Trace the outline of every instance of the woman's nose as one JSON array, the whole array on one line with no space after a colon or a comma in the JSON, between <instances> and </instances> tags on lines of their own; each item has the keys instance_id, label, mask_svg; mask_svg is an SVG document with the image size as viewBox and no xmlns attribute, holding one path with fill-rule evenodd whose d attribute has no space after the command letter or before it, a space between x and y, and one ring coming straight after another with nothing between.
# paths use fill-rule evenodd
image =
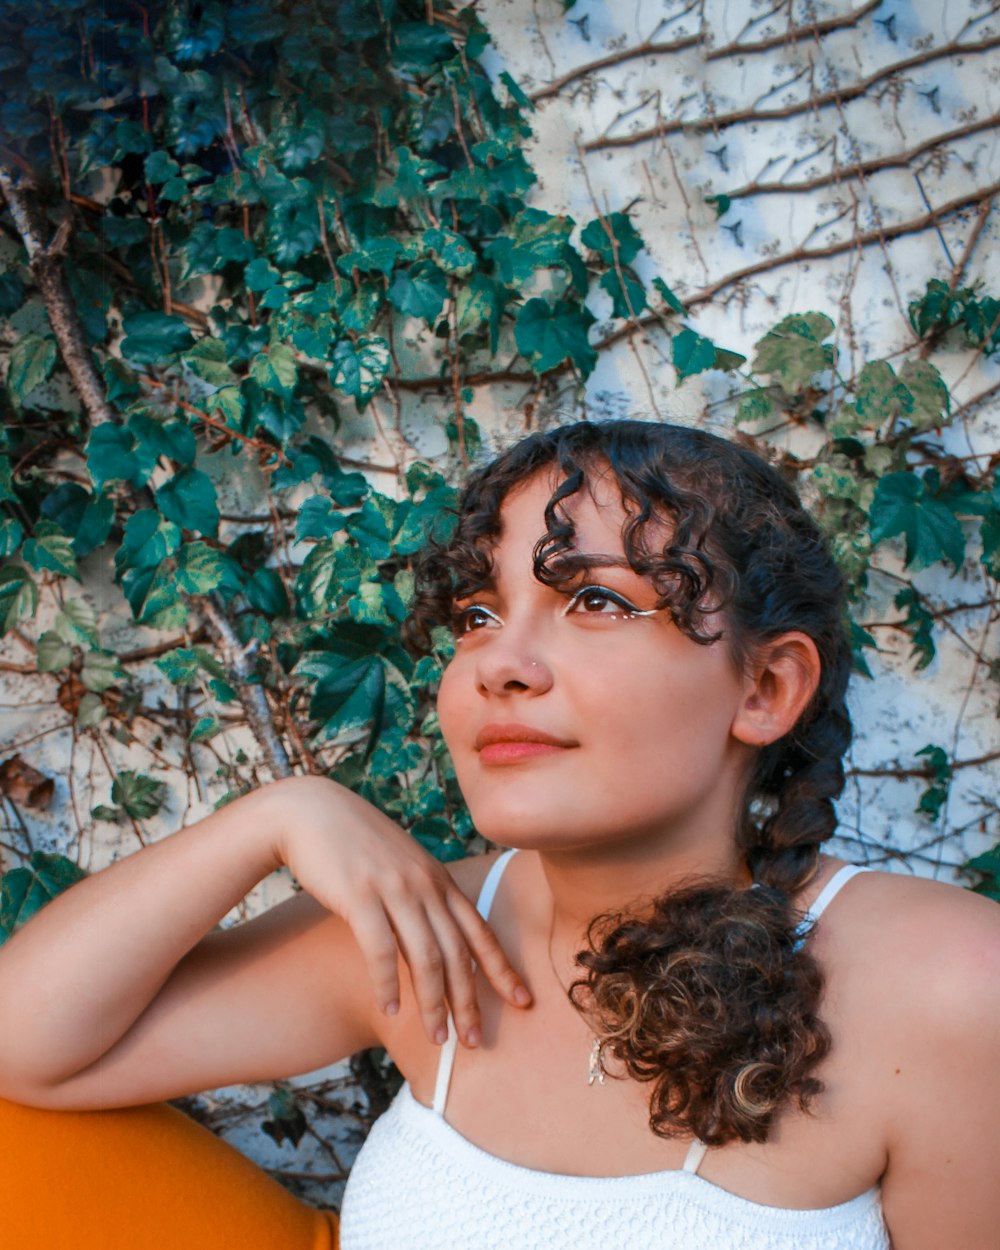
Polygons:
<instances>
[{"instance_id":1,"label":"woman's nose","mask_svg":"<svg viewBox=\"0 0 1000 1250\"><path fill-rule=\"evenodd\" d=\"M552 671L529 636L518 639L511 634L504 637L505 630L500 630L498 638L482 648L477 658L477 685L483 694L504 694L523 693L535 695L542 694L551 687L553 679Z\"/></svg>"}]
</instances>

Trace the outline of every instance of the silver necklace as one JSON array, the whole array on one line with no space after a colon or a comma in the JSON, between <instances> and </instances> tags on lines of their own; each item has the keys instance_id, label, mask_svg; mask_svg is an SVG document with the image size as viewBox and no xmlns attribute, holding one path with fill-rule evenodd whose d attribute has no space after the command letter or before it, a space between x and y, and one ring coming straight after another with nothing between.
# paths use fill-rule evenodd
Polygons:
<instances>
[{"instance_id":1,"label":"silver necklace","mask_svg":"<svg viewBox=\"0 0 1000 1250\"><path fill-rule=\"evenodd\" d=\"M587 1081L588 1087L605 1084L606 1072L603 1062L603 1044L596 1034L592 1034L592 1041L588 1056ZM547 944L547 953L551 969L558 984L572 1005L576 1008L568 988L563 982L555 963L552 948L552 943L554 934L555 912L553 905Z\"/></svg>"}]
</instances>

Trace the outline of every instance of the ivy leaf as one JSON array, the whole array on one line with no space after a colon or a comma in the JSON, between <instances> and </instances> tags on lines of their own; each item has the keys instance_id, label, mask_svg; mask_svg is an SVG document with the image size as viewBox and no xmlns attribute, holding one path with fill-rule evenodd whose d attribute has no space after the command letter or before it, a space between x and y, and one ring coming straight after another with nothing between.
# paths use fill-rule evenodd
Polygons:
<instances>
[{"instance_id":1,"label":"ivy leaf","mask_svg":"<svg viewBox=\"0 0 1000 1250\"><path fill-rule=\"evenodd\" d=\"M56 896L88 874L64 856L36 851L31 854L27 866L14 869L4 874L0 888L0 944L6 941L16 930Z\"/></svg>"},{"instance_id":2,"label":"ivy leaf","mask_svg":"<svg viewBox=\"0 0 1000 1250\"><path fill-rule=\"evenodd\" d=\"M37 667L40 672L56 672L69 666L73 658L72 648L67 644L59 634L54 631L46 631L40 637L37 646Z\"/></svg>"},{"instance_id":3,"label":"ivy leaf","mask_svg":"<svg viewBox=\"0 0 1000 1250\"><path fill-rule=\"evenodd\" d=\"M157 453L148 446L138 442L130 430L109 422L98 425L92 430L87 447L87 467L95 486L101 490L108 482L117 480L126 481L137 487L144 486L156 464Z\"/></svg>"},{"instance_id":4,"label":"ivy leaf","mask_svg":"<svg viewBox=\"0 0 1000 1250\"><path fill-rule=\"evenodd\" d=\"M369 240L362 246L338 258L336 267L342 272L349 275L355 269L364 272L379 272L389 277L397 260L402 253L402 247L395 239L384 237Z\"/></svg>"},{"instance_id":5,"label":"ivy leaf","mask_svg":"<svg viewBox=\"0 0 1000 1250\"><path fill-rule=\"evenodd\" d=\"M14 554L22 542L23 536L23 528L19 520L9 518L0 521L0 557L5 557Z\"/></svg>"},{"instance_id":6,"label":"ivy leaf","mask_svg":"<svg viewBox=\"0 0 1000 1250\"><path fill-rule=\"evenodd\" d=\"M20 407L33 390L51 376L57 357L57 348L54 338L34 333L29 333L22 336L14 345L10 352L7 376L7 387L16 405Z\"/></svg>"},{"instance_id":7,"label":"ivy leaf","mask_svg":"<svg viewBox=\"0 0 1000 1250\"><path fill-rule=\"evenodd\" d=\"M183 465L192 465L196 455L196 442L194 434L189 425L183 420L163 421L161 415L152 416L143 408L136 408L129 414L128 427L135 438L138 446L157 458L162 456Z\"/></svg>"},{"instance_id":8,"label":"ivy leaf","mask_svg":"<svg viewBox=\"0 0 1000 1250\"><path fill-rule=\"evenodd\" d=\"M432 25L420 22L396 22L391 27L395 45L395 63L402 70L425 71L444 61L451 59L456 53L455 46L444 27L436 24Z\"/></svg>"},{"instance_id":9,"label":"ivy leaf","mask_svg":"<svg viewBox=\"0 0 1000 1250\"><path fill-rule=\"evenodd\" d=\"M686 312L684 305L662 278L655 277L652 284L666 304L670 309L682 315Z\"/></svg>"},{"instance_id":10,"label":"ivy leaf","mask_svg":"<svg viewBox=\"0 0 1000 1250\"><path fill-rule=\"evenodd\" d=\"M115 555L115 564L120 574L123 570L139 568L154 568L165 558L177 551L182 537L180 527L170 521L163 518L153 509L141 509L132 515L126 523L121 545Z\"/></svg>"},{"instance_id":11,"label":"ivy leaf","mask_svg":"<svg viewBox=\"0 0 1000 1250\"><path fill-rule=\"evenodd\" d=\"M331 382L346 395L355 399L358 409L364 408L373 396L377 394L388 371L390 363L389 346L383 338L360 338L355 342L345 339L337 344L329 371Z\"/></svg>"},{"instance_id":12,"label":"ivy leaf","mask_svg":"<svg viewBox=\"0 0 1000 1250\"><path fill-rule=\"evenodd\" d=\"M982 879L972 887L973 892L980 893L1000 903L1000 844L969 860L963 867L964 872L972 871L976 873L982 874Z\"/></svg>"},{"instance_id":13,"label":"ivy leaf","mask_svg":"<svg viewBox=\"0 0 1000 1250\"><path fill-rule=\"evenodd\" d=\"M95 646L98 638L96 610L91 603L81 596L64 600L61 611L57 615L55 623L55 631L66 643Z\"/></svg>"},{"instance_id":14,"label":"ivy leaf","mask_svg":"<svg viewBox=\"0 0 1000 1250\"><path fill-rule=\"evenodd\" d=\"M786 392L793 393L805 387L816 374L832 367L834 357L833 348L821 342L834 330L833 322L823 314L812 312L788 316L760 340L752 366L755 372L773 375Z\"/></svg>"},{"instance_id":15,"label":"ivy leaf","mask_svg":"<svg viewBox=\"0 0 1000 1250\"><path fill-rule=\"evenodd\" d=\"M496 265L499 276L503 282L518 285L526 283L538 269L562 265L567 263L567 244L574 225L572 218L550 214L540 209L525 209L516 219L513 236L500 236L486 245L483 251Z\"/></svg>"},{"instance_id":16,"label":"ivy leaf","mask_svg":"<svg viewBox=\"0 0 1000 1250\"><path fill-rule=\"evenodd\" d=\"M125 680L126 674L119 664L118 658L112 653L100 650L91 650L84 655L83 666L81 672L81 681L89 691L99 694Z\"/></svg>"},{"instance_id":17,"label":"ivy leaf","mask_svg":"<svg viewBox=\"0 0 1000 1250\"><path fill-rule=\"evenodd\" d=\"M677 376L678 384L688 377L714 367L716 362L716 347L712 341L698 334L688 327L684 327L680 332L672 337L672 357Z\"/></svg>"},{"instance_id":18,"label":"ivy leaf","mask_svg":"<svg viewBox=\"0 0 1000 1250\"><path fill-rule=\"evenodd\" d=\"M710 204L715 212L717 220L723 216L729 211L732 201L730 196L723 193L716 195L710 195L706 197L706 202Z\"/></svg>"},{"instance_id":19,"label":"ivy leaf","mask_svg":"<svg viewBox=\"0 0 1000 1250\"><path fill-rule=\"evenodd\" d=\"M267 350L256 355L250 365L250 375L262 388L287 398L293 394L298 380L298 367L293 350L287 345L280 343L274 343Z\"/></svg>"},{"instance_id":20,"label":"ivy leaf","mask_svg":"<svg viewBox=\"0 0 1000 1250\"><path fill-rule=\"evenodd\" d=\"M215 488L208 476L198 469L184 469L176 474L156 491L156 500L158 508L167 519L184 528L201 532L212 537L217 536L220 518Z\"/></svg>"},{"instance_id":21,"label":"ivy leaf","mask_svg":"<svg viewBox=\"0 0 1000 1250\"><path fill-rule=\"evenodd\" d=\"M53 523L48 521L39 521L36 526L34 535L24 543L22 552L25 562L36 571L50 571L79 580L79 577L72 539Z\"/></svg>"},{"instance_id":22,"label":"ivy leaf","mask_svg":"<svg viewBox=\"0 0 1000 1250\"><path fill-rule=\"evenodd\" d=\"M231 384L236 380L228 362L225 344L222 340L207 336L195 343L193 347L182 355L182 363L199 377L213 386L223 386Z\"/></svg>"},{"instance_id":23,"label":"ivy leaf","mask_svg":"<svg viewBox=\"0 0 1000 1250\"><path fill-rule=\"evenodd\" d=\"M476 260L476 254L466 239L456 232L441 228L433 228L425 231L423 237L424 245L436 254L442 268L448 273L463 277L469 274Z\"/></svg>"},{"instance_id":24,"label":"ivy leaf","mask_svg":"<svg viewBox=\"0 0 1000 1250\"><path fill-rule=\"evenodd\" d=\"M583 377L589 376L597 362L597 354L588 341L588 329L595 319L586 307L564 300L551 307L544 298L532 298L520 309L515 326L515 340L518 348L536 374L543 374L566 361L579 370Z\"/></svg>"},{"instance_id":25,"label":"ivy leaf","mask_svg":"<svg viewBox=\"0 0 1000 1250\"><path fill-rule=\"evenodd\" d=\"M385 670L380 657L370 655L354 657L327 653L308 653L296 668L297 674L313 678L315 682L310 707L310 716L322 723L316 741L321 742L356 731L368 725L377 726L381 722L386 690Z\"/></svg>"},{"instance_id":26,"label":"ivy leaf","mask_svg":"<svg viewBox=\"0 0 1000 1250\"><path fill-rule=\"evenodd\" d=\"M471 331L477 331L482 324L488 323L490 330L490 349L492 354L496 354L499 338L500 322L505 304L505 289L498 283L479 272L473 272L468 280L460 286L456 295L455 311L459 338Z\"/></svg>"},{"instance_id":27,"label":"ivy leaf","mask_svg":"<svg viewBox=\"0 0 1000 1250\"><path fill-rule=\"evenodd\" d=\"M331 500L325 496L318 495L307 498L300 506L296 520L296 541L330 538L344 527L343 515L335 509Z\"/></svg>"},{"instance_id":28,"label":"ivy leaf","mask_svg":"<svg viewBox=\"0 0 1000 1250\"><path fill-rule=\"evenodd\" d=\"M439 315L448 293L447 281L443 272L431 262L421 262L406 269L397 270L388 293L389 300L400 313L420 318L432 325Z\"/></svg>"},{"instance_id":29,"label":"ivy leaf","mask_svg":"<svg viewBox=\"0 0 1000 1250\"><path fill-rule=\"evenodd\" d=\"M870 529L872 542L876 544L894 536L904 535L906 552L905 565L916 569L924 568L940 560L950 562L958 572L964 560L965 538L960 524L947 506L929 495L923 480L909 472L889 473L879 480L870 512Z\"/></svg>"},{"instance_id":30,"label":"ivy leaf","mask_svg":"<svg viewBox=\"0 0 1000 1250\"><path fill-rule=\"evenodd\" d=\"M37 586L25 569L17 565L9 564L0 568L0 621L2 625L0 632L6 633L21 620L27 617L33 617L38 605L39 592Z\"/></svg>"},{"instance_id":31,"label":"ivy leaf","mask_svg":"<svg viewBox=\"0 0 1000 1250\"><path fill-rule=\"evenodd\" d=\"M112 786L112 802L119 806L127 815L136 820L144 820L152 817L161 809L165 796L165 787L163 783L145 774L131 770L124 770L116 776Z\"/></svg>"},{"instance_id":32,"label":"ivy leaf","mask_svg":"<svg viewBox=\"0 0 1000 1250\"><path fill-rule=\"evenodd\" d=\"M180 172L180 165L170 157L169 153L161 149L153 152L146 158L144 167L146 179L152 184L162 184L177 176Z\"/></svg>"},{"instance_id":33,"label":"ivy leaf","mask_svg":"<svg viewBox=\"0 0 1000 1250\"><path fill-rule=\"evenodd\" d=\"M245 588L246 597L251 606L271 618L289 614L289 603L283 582L277 572L270 568L262 568L257 570L247 582Z\"/></svg>"},{"instance_id":34,"label":"ivy leaf","mask_svg":"<svg viewBox=\"0 0 1000 1250\"><path fill-rule=\"evenodd\" d=\"M195 723L187 740L191 743L208 741L223 731L223 725L213 717L201 717Z\"/></svg>"},{"instance_id":35,"label":"ivy leaf","mask_svg":"<svg viewBox=\"0 0 1000 1250\"><path fill-rule=\"evenodd\" d=\"M193 343L193 335L181 318L158 312L139 312L123 318L124 339L121 346L122 355L137 365L150 366L161 364L177 353L190 348Z\"/></svg>"},{"instance_id":36,"label":"ivy leaf","mask_svg":"<svg viewBox=\"0 0 1000 1250\"><path fill-rule=\"evenodd\" d=\"M611 296L613 316L629 319L645 309L647 303L645 290L642 285L629 271L625 270L620 273L614 269L610 269L601 277L599 286Z\"/></svg>"},{"instance_id":37,"label":"ivy leaf","mask_svg":"<svg viewBox=\"0 0 1000 1250\"><path fill-rule=\"evenodd\" d=\"M950 399L948 389L937 368L928 361L916 359L905 361L900 370L900 378L912 400L908 410L910 424L920 432L943 425L947 420L950 407Z\"/></svg>"},{"instance_id":38,"label":"ivy leaf","mask_svg":"<svg viewBox=\"0 0 1000 1250\"><path fill-rule=\"evenodd\" d=\"M885 360L866 363L859 375L856 389L855 404L858 415L863 419L863 424L878 426L901 414L907 414L913 409L913 398L908 388L898 380L892 367Z\"/></svg>"},{"instance_id":39,"label":"ivy leaf","mask_svg":"<svg viewBox=\"0 0 1000 1250\"><path fill-rule=\"evenodd\" d=\"M605 264L612 267L629 265L645 244L628 217L624 212L613 212L590 222L581 232L581 241L584 246L597 253Z\"/></svg>"},{"instance_id":40,"label":"ivy leaf","mask_svg":"<svg viewBox=\"0 0 1000 1250\"><path fill-rule=\"evenodd\" d=\"M176 588L186 594L205 594L218 589L224 596L228 597L240 590L242 582L238 567L228 556L203 542L186 542L178 553L176 579Z\"/></svg>"}]
</instances>

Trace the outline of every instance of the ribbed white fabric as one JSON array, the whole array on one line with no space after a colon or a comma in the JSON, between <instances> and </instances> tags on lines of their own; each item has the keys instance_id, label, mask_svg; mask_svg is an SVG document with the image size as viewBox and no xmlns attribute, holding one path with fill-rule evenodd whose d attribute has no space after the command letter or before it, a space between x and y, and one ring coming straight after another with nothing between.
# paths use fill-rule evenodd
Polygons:
<instances>
[{"instance_id":1,"label":"ribbed white fabric","mask_svg":"<svg viewBox=\"0 0 1000 1250\"><path fill-rule=\"evenodd\" d=\"M890 1250L877 1188L831 1208L797 1210L764 1206L736 1196L696 1175L706 1149L695 1141L682 1169L625 1177L579 1177L522 1168L483 1151L452 1128L443 1117L457 1038L453 1028L440 1058L433 1108L418 1103L406 1084L374 1127L353 1166L342 1209L340 1250L593 1250L826 1250ZM808 914L809 928L854 872L843 868L828 884ZM479 897L479 910L485 918L511 852L494 863Z\"/></svg>"}]
</instances>

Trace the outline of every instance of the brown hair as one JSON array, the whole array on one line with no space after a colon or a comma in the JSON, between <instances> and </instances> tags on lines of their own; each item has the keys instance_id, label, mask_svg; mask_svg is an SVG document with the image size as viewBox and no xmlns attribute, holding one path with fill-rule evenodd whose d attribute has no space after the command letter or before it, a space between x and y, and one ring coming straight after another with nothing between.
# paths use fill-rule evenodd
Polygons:
<instances>
[{"instance_id":1,"label":"brown hair","mask_svg":"<svg viewBox=\"0 0 1000 1250\"><path fill-rule=\"evenodd\" d=\"M842 758L852 734L844 700L852 656L844 623L844 585L820 531L786 481L755 453L703 431L628 420L570 425L525 438L471 477L460 503L455 531L449 541L432 542L420 560L409 636L427 647L433 626L451 622L453 601L478 592L489 579L503 501L511 489L544 468L556 469L556 485L545 510L546 531L534 549L534 576L549 585L569 584L588 563L588 554L574 549L575 532L561 502L585 487L590 473L614 474L627 515L622 539L630 566L649 579L678 628L698 643L720 637L706 628L707 611L721 609L723 632L738 663L762 644L790 630L804 631L816 644L822 665L818 689L803 716L788 735L759 751L747 788L737 837L755 884L748 890L717 882L697 882L665 894L641 914L598 917L590 926L588 948L577 956L584 974L571 988L571 998L591 1019L602 1047L631 1077L651 1084L650 1128L662 1136L693 1134L708 1144L766 1140L778 1108L791 1101L805 1107L821 1087L813 1072L830 1047L829 1032L818 1016L823 977L805 945L793 899L816 870L821 843L836 829L834 802L844 783Z\"/></svg>"}]
</instances>

